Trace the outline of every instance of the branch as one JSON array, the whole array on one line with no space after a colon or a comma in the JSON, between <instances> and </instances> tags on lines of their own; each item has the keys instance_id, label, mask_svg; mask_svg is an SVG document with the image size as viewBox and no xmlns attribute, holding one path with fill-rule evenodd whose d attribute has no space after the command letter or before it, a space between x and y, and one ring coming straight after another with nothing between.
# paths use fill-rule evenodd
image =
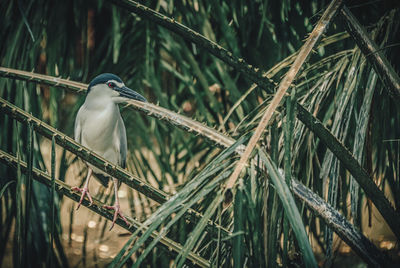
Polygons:
<instances>
[{"instance_id":1,"label":"branch","mask_svg":"<svg viewBox=\"0 0 400 268\"><path fill-rule=\"evenodd\" d=\"M23 123L28 122L33 126L34 130L49 139L55 138L56 143L76 155L110 175L116 178L130 187L135 189L159 203L164 203L171 197L164 192L150 185L146 181L139 177L130 173L118 166L109 162L92 151L84 147L69 137L17 107L1 98L0 99L0 110L15 119ZM224 235L230 235L231 233L221 226L209 221L207 228L208 231L217 232L216 229L220 229ZM202 216L202 214L192 209L189 209L186 216L190 221L197 222Z\"/></svg>"},{"instance_id":2,"label":"branch","mask_svg":"<svg viewBox=\"0 0 400 268\"><path fill-rule=\"evenodd\" d=\"M327 139L332 138L331 135L326 134L325 132L329 132L318 119L316 119L306 110L300 105L297 106L300 107L298 115L308 128L315 131L317 129L323 130L323 132L314 132L319 137L327 137ZM43 76L43 80L40 80L35 73L32 73L20 71L22 75L17 75L17 70L4 68L0 67L0 76L7 76L23 80L39 82L39 83L49 85L54 79L50 76ZM326 202L316 205L315 213L327 222L331 219L331 215L326 212L324 208L329 205ZM307 196L301 194L305 191L298 187L306 187L299 184L292 185L294 192L299 199L307 203ZM234 144L235 140L225 135L221 134L227 138L221 139L218 145L225 148L229 147ZM336 149L332 149L333 152L342 152L343 150L348 151L334 136L334 140L331 142L324 140L325 143L330 144L336 144ZM71 81L63 79L57 79L58 83L57 87L67 88L77 93L77 88L70 85L72 84L64 85L64 81L70 83ZM344 237L348 233L342 233L338 230L336 230L337 226L332 225L331 227L344 241L353 240L353 239ZM164 118L163 114L159 113L157 109L148 113L150 114L148 115L158 118ZM147 112L135 107L141 102L133 102L131 105L132 108L147 113ZM182 116L175 114L177 116L172 116L171 120L177 119ZM29 121L31 116L28 113L28 117L23 120ZM243 150L235 150L240 155L242 154ZM193 213L197 219L200 217L198 213ZM353 244L362 244L361 241L357 241ZM354 249L355 252L359 253L358 249ZM375 256L373 252L368 255ZM32 76L35 77L31 79L26 79ZM339 158L345 163L344 158ZM86 150L83 146L82 152ZM200 124L204 128L208 128L205 126ZM354 245L348 244L353 248ZM2 105L0 105L0 110L2 109ZM175 125L180 124L177 121ZM308 192L312 192L309 188ZM169 112L173 115L175 113ZM369 260L363 259L367 262ZM65 148L65 146L61 145Z\"/></svg>"},{"instance_id":3,"label":"branch","mask_svg":"<svg viewBox=\"0 0 400 268\"><path fill-rule=\"evenodd\" d=\"M325 144L340 161L356 180L369 198L370 198L398 239L400 239L400 217L399 213L395 211L391 204L385 196L383 192L379 189L367 172L359 163L348 149L334 136L329 134L332 133L325 127L321 121L311 116L311 115L303 106L297 105L298 117L305 125L308 128Z\"/></svg>"},{"instance_id":4,"label":"branch","mask_svg":"<svg viewBox=\"0 0 400 268\"><path fill-rule=\"evenodd\" d=\"M292 184L294 194L301 200L305 202L306 205L324 220L326 224L336 232L338 236L352 248L366 263L372 267L394 267L392 261L387 255L383 253L361 233L357 231L355 227L343 216L329 204L327 203L320 197L298 181L293 179Z\"/></svg>"},{"instance_id":5,"label":"branch","mask_svg":"<svg viewBox=\"0 0 400 268\"><path fill-rule=\"evenodd\" d=\"M103 208L103 204L93 197L93 203L91 206L89 201L85 199L83 200L82 205L103 217L109 220L113 220L113 214L108 210ZM0 151L0 162L12 167L16 168L19 163L22 173L27 173L27 164L20 160L18 160L13 156L1 150ZM55 179L56 188L55 189L58 193L67 197L76 202L80 201L80 195L71 190L71 186L57 179ZM126 217L132 225L128 225L120 218L117 219L116 224L132 233L139 228L144 231L148 228L138 221L127 216ZM52 183L50 176L44 172L36 168L33 168L32 173L34 179L50 188ZM182 245L168 238L164 237L160 240L161 243L167 251L173 251L177 255L182 249ZM187 258L193 262L193 263L202 267L209 267L210 263L205 259L194 253L190 252ZM159 234L155 231L151 234L152 239L157 238Z\"/></svg>"},{"instance_id":6,"label":"branch","mask_svg":"<svg viewBox=\"0 0 400 268\"><path fill-rule=\"evenodd\" d=\"M245 75L251 80L260 85L263 85L265 88L274 87L274 82L263 74L262 73L259 68L254 67L250 64L246 63L244 59L235 57L232 53L199 33L178 22L174 18L170 18L148 7L131 0L109 0L125 10L135 13L152 21L160 25L194 43L205 49L212 54L236 69ZM266 83L267 78L270 83Z\"/></svg>"},{"instance_id":7,"label":"branch","mask_svg":"<svg viewBox=\"0 0 400 268\"><path fill-rule=\"evenodd\" d=\"M145 6L139 4L131 0L112 0L113 2L127 10L136 13L161 25L209 51L209 52L236 69L264 89L270 92L271 83L266 81L264 74L260 75L259 68L254 68L242 59L238 59L225 49L196 32L172 19L157 12ZM357 163L357 168L363 171L348 170L360 185L377 208L398 239L400 239L400 216L393 208L390 203L375 184L370 187L363 184L365 177L361 176L365 171L350 153L350 155ZM325 143L328 148L332 150L333 144L327 144L327 140L337 140L335 136L321 124L319 120L315 117L300 104L297 102L298 110L302 109L305 116L301 117L299 112L297 115L299 120L303 122L319 138ZM341 160L343 165L349 169L348 163L344 162L342 156L347 154L348 150L339 140L334 145L338 145L333 153L337 158ZM328 137L321 136L321 133L325 133ZM305 123L306 118L313 119ZM373 180L369 175L369 180Z\"/></svg>"},{"instance_id":8,"label":"branch","mask_svg":"<svg viewBox=\"0 0 400 268\"><path fill-rule=\"evenodd\" d=\"M230 191L235 184L242 170L245 166L249 158L270 120L275 111L303 65L308 58L313 48L319 40L342 5L342 0L333 0L324 13L306 41L289 70L281 82L277 91L267 109L263 115L246 148L229 179L226 184L226 191Z\"/></svg>"},{"instance_id":9,"label":"branch","mask_svg":"<svg viewBox=\"0 0 400 268\"><path fill-rule=\"evenodd\" d=\"M52 86L65 89L81 94L85 94L88 87L88 85L80 82L72 81L68 79L64 79L57 77L45 75L37 73L24 71L16 69L8 68L4 67L0 67L0 76L31 82L39 83L45 85Z\"/></svg>"},{"instance_id":10,"label":"branch","mask_svg":"<svg viewBox=\"0 0 400 268\"><path fill-rule=\"evenodd\" d=\"M217 131L194 120L171 111L159 106L149 103L132 101L128 101L126 107L139 111L147 115L176 126L190 133L194 133L199 136L204 138L216 145L220 147L225 147L223 144L230 146L234 144L235 140ZM69 80L41 74L2 67L0 67L0 76L31 82L39 83L45 85L66 89L74 93L85 94L89 85Z\"/></svg>"},{"instance_id":11,"label":"branch","mask_svg":"<svg viewBox=\"0 0 400 268\"><path fill-rule=\"evenodd\" d=\"M392 96L398 100L400 100L400 78L387 59L384 54L379 48L375 42L371 39L365 29L354 16L348 8L344 6L341 11L341 17L344 19L347 30L353 38L356 43L367 59L372 65L374 69L382 81L384 85L388 88L389 92Z\"/></svg>"}]
</instances>

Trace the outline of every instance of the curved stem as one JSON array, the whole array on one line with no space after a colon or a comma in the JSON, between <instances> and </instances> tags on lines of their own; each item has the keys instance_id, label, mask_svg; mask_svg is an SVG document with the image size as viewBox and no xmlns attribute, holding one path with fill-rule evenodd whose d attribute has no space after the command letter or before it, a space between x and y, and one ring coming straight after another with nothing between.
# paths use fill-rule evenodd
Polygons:
<instances>
[{"instance_id":1,"label":"curved stem","mask_svg":"<svg viewBox=\"0 0 400 268\"><path fill-rule=\"evenodd\" d=\"M103 208L103 204L99 201L93 198L93 205L88 200L84 199L82 205L103 217L107 218L109 220L113 220L114 214L108 212L108 210ZM74 192L71 188L71 186L57 179L54 179L55 189L58 193L67 197L76 202L80 201L80 195ZM0 162L1 162L9 166L15 167L19 164L23 173L29 172L28 171L26 163L17 159L13 156L1 150L0 151ZM138 221L129 217L126 217L131 224L127 224L122 218L118 218L115 223L121 227L133 233L137 229L141 228L146 231L147 227L143 225ZM50 188L52 184L52 178L44 172L36 168L32 168L32 174L34 179ZM168 238L164 237L160 239L161 243L168 252L173 251L175 255L182 251L182 245ZM202 267L209 267L210 265L207 260L192 252L189 252L188 259L193 263ZM153 239L158 237L158 232L154 231L151 236Z\"/></svg>"}]
</instances>

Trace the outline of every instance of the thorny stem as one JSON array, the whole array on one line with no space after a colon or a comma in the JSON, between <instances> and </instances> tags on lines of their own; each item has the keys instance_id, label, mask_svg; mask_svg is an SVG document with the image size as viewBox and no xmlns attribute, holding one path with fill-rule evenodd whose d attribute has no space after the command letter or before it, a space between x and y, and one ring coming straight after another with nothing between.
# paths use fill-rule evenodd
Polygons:
<instances>
[{"instance_id":1,"label":"thorny stem","mask_svg":"<svg viewBox=\"0 0 400 268\"><path fill-rule=\"evenodd\" d=\"M0 111L4 112L13 118L21 122L30 122L35 131L50 139L54 136L56 143L83 159L85 161L93 165L132 188L133 188L144 194L148 197L159 203L164 203L169 199L169 195L162 191L152 186L143 179L135 175L131 174L125 170L109 162L100 156L84 147L69 137L26 112L12 104L1 98L0 99ZM216 224L210 220L207 226L208 231L213 232L220 228L224 235L230 235L230 232L221 226ZM185 216L191 221L196 222L203 216L200 213L190 208Z\"/></svg>"},{"instance_id":2,"label":"thorny stem","mask_svg":"<svg viewBox=\"0 0 400 268\"><path fill-rule=\"evenodd\" d=\"M80 195L74 192L71 188L71 186L55 178L55 189L58 193L67 197L76 202L80 201ZM111 220L113 219L114 215L113 213L109 213L107 209L103 208L103 204L99 201L93 198L93 203L91 206L90 202L84 199L82 205L88 208L101 216ZM123 219L117 217L116 224L125 229L133 233L137 229L141 228L145 231L147 227L143 225L138 221L129 217L126 217L132 225L127 224ZM44 172L36 168L32 168L32 174L34 179L50 188L51 186L51 177ZM169 251L173 251L175 255L182 251L182 245L168 238L164 237L160 240L163 246ZM13 156L1 150L0 151L0 162L13 167L17 167L18 160ZM210 263L205 259L190 251L188 258L192 263L204 267L209 267ZM21 167L21 171L25 173L27 172L27 164L22 161L18 161ZM159 236L158 232L154 231L151 235L153 239Z\"/></svg>"},{"instance_id":3,"label":"thorny stem","mask_svg":"<svg viewBox=\"0 0 400 268\"><path fill-rule=\"evenodd\" d=\"M235 184L243 168L246 164L250 156L276 109L292 83L314 47L321 37L340 8L342 3L342 0L333 0L324 13L301 49L295 61L291 66L289 70L281 82L277 91L259 123L234 170L226 184L226 190L229 191Z\"/></svg>"}]
</instances>

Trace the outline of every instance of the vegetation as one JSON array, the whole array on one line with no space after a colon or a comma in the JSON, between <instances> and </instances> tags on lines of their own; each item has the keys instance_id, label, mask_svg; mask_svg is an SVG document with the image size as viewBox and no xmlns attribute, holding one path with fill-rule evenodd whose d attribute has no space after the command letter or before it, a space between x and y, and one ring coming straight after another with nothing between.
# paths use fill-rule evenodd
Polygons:
<instances>
[{"instance_id":1,"label":"vegetation","mask_svg":"<svg viewBox=\"0 0 400 268\"><path fill-rule=\"evenodd\" d=\"M141 4L130 0L96 1L20 1L1 2L0 35L0 162L1 238L0 261L7 259L7 247L12 246L14 267L69 267L71 263L62 234L69 234L64 226L74 227L74 213L59 213L67 199L79 200L79 195L71 191L68 173L75 172L84 180L86 168L78 159L87 161L117 178L129 187L128 198L131 227L118 219L117 224L131 233L110 263L93 260L97 265L114 267L133 266L271 267L335 265L338 248L334 243L334 232L367 264L373 266L392 266L399 256L388 254L377 247L381 241L371 241L365 236L377 210L390 231L385 239L397 241L400 237L400 171L400 110L399 45L399 7L396 1L373 1L346 7L341 1L247 1L148 1ZM118 74L130 87L142 93L151 103L129 101L121 110L127 127L129 152L127 170L117 167L72 140L74 118L84 98L87 82L103 71ZM106 189L101 189L92 206L86 201L82 204L95 213L99 231L95 238L86 234L79 265L86 266L88 239L104 239L107 220L113 216L100 205L110 201Z\"/></svg>"}]
</instances>

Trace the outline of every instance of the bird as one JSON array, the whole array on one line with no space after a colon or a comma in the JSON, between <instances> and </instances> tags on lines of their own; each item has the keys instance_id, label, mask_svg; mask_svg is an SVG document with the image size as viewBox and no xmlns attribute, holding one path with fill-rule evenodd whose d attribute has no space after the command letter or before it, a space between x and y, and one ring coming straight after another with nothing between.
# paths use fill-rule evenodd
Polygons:
<instances>
[{"instance_id":1,"label":"bird","mask_svg":"<svg viewBox=\"0 0 400 268\"><path fill-rule=\"evenodd\" d=\"M126 167L127 149L127 138L125 125L120 113L118 104L130 99L144 102L148 102L145 98L137 92L125 86L122 80L117 75L109 73L104 73L95 77L89 84L85 100L78 112L75 120L74 135L75 141L90 149L107 160L124 168ZM86 179L82 188L74 187L71 190L82 193L77 208L78 210L86 194L92 206L93 200L89 191L89 184L90 178L94 175L106 188L111 177L113 182L115 199L113 206L103 206L105 209L114 210L114 215L110 231L113 227L119 215L129 226L129 223L121 211L118 195L119 181L115 178L110 176L98 168L86 162L88 169Z\"/></svg>"}]
</instances>

